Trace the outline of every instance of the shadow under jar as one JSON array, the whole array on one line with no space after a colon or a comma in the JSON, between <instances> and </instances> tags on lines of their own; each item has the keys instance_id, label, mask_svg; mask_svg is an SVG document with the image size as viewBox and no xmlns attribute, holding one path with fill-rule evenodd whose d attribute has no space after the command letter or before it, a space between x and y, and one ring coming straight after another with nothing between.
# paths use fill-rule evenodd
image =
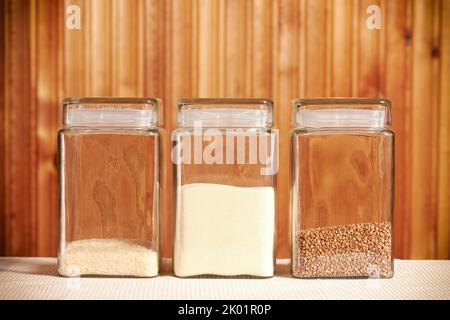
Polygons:
<instances>
[{"instance_id":1,"label":"shadow under jar","mask_svg":"<svg viewBox=\"0 0 450 320\"><path fill-rule=\"evenodd\" d=\"M63 116L64 128L58 134L59 199L60 203L59 246L58 262L60 275L67 276L93 275L112 276L151 277L158 275L159 263L158 253L159 163L159 134L157 130L159 101L155 99L121 98L66 98L63 103Z\"/></svg>"},{"instance_id":2,"label":"shadow under jar","mask_svg":"<svg viewBox=\"0 0 450 320\"><path fill-rule=\"evenodd\" d=\"M295 112L294 120L296 128L293 132L293 149L292 222L292 271L294 276L304 278L353 277L388 278L393 276L392 238L393 187L394 180L394 134L389 129L391 124L390 101L380 99L299 99L294 102Z\"/></svg>"},{"instance_id":3,"label":"shadow under jar","mask_svg":"<svg viewBox=\"0 0 450 320\"><path fill-rule=\"evenodd\" d=\"M179 128L173 133L176 186L176 207L174 253L174 272L176 276L187 277L203 275L272 277L274 272L275 202L275 176L277 168L277 133L271 129L273 104L271 100L257 99L193 99L179 101L178 120Z\"/></svg>"}]
</instances>

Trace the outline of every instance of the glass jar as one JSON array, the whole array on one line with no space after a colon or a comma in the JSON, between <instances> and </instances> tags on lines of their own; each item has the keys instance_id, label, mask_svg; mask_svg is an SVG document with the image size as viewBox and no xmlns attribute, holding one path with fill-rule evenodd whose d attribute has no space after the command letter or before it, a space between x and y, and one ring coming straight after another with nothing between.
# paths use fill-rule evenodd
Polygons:
<instances>
[{"instance_id":1,"label":"glass jar","mask_svg":"<svg viewBox=\"0 0 450 320\"><path fill-rule=\"evenodd\" d=\"M293 102L295 108L293 140L292 220L292 271L294 276L303 278L352 277L388 278L393 276L392 239L393 189L394 185L394 134L389 129L391 125L390 101L381 99L300 99Z\"/></svg>"},{"instance_id":2,"label":"glass jar","mask_svg":"<svg viewBox=\"0 0 450 320\"><path fill-rule=\"evenodd\" d=\"M178 101L178 123L180 128L173 132L174 149L172 156L176 173L176 207L174 253L174 272L176 276L185 277L204 275L233 276L245 275L259 277L273 277L274 267L275 206L275 175L277 171L278 133L271 128L273 119L273 102L265 99L194 99Z\"/></svg>"},{"instance_id":3,"label":"glass jar","mask_svg":"<svg viewBox=\"0 0 450 320\"><path fill-rule=\"evenodd\" d=\"M159 267L158 246L159 172L159 134L157 128L159 116L159 100L153 99L123 98L66 98L63 103L63 120L64 128L58 133L59 202L60 206L59 243L58 263L60 274L64 276L96 275L117 276L152 277L157 275Z\"/></svg>"}]
</instances>

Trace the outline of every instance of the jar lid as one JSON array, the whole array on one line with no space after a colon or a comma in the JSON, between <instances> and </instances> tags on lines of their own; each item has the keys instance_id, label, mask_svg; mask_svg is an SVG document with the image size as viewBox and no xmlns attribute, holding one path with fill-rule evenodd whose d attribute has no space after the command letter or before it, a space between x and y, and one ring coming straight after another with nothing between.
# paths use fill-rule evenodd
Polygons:
<instances>
[{"instance_id":1,"label":"jar lid","mask_svg":"<svg viewBox=\"0 0 450 320\"><path fill-rule=\"evenodd\" d=\"M383 99L344 98L343 98L335 98L331 99L300 99L293 101L294 108L294 125L298 128L359 128L374 129L387 128L391 126L391 104L389 100Z\"/></svg>"},{"instance_id":2,"label":"jar lid","mask_svg":"<svg viewBox=\"0 0 450 320\"><path fill-rule=\"evenodd\" d=\"M214 99L202 98L204 99L183 99L178 101L178 110L177 121L180 126L191 127L198 123L205 127L270 127L273 123L273 102L268 99L236 99L232 98Z\"/></svg>"},{"instance_id":3,"label":"jar lid","mask_svg":"<svg viewBox=\"0 0 450 320\"><path fill-rule=\"evenodd\" d=\"M95 127L120 127L143 128L152 128L161 124L160 100L151 98L66 98L63 102L63 124L68 126Z\"/></svg>"}]
</instances>

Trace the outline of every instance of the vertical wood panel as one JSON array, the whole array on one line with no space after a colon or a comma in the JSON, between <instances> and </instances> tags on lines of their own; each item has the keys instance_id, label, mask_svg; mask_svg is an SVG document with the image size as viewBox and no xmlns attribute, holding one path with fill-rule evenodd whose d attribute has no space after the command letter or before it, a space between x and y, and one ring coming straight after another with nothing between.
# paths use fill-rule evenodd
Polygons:
<instances>
[{"instance_id":1,"label":"vertical wood panel","mask_svg":"<svg viewBox=\"0 0 450 320\"><path fill-rule=\"evenodd\" d=\"M161 98L165 97L166 61L171 61L166 58L166 23L167 18L166 1L162 0L148 0L145 2L144 29L144 96ZM170 156L170 150L171 146L170 135L171 128L173 127L171 119L170 105L167 105L168 101L164 100L162 110L164 116L160 118L163 122L163 128L161 131L161 142L160 185L160 204L161 212L171 212L172 208L171 197L172 192ZM170 238L171 232L171 214L162 214L159 221L160 230L170 230L160 234L160 242L161 253L164 258L171 257L171 246L172 242ZM170 110L164 110L166 106Z\"/></svg>"},{"instance_id":2,"label":"vertical wood panel","mask_svg":"<svg viewBox=\"0 0 450 320\"><path fill-rule=\"evenodd\" d=\"M93 1L88 0L84 0L83 4L84 7L81 13L83 19L83 23L81 33L81 39L83 47L81 53L83 63L82 76L82 88L85 96L92 96L93 94L92 80L93 76L93 68L96 64L94 59L93 61L93 47L92 49L94 35L93 32L93 23L94 19L93 14Z\"/></svg>"},{"instance_id":3,"label":"vertical wood panel","mask_svg":"<svg viewBox=\"0 0 450 320\"><path fill-rule=\"evenodd\" d=\"M181 98L187 98L192 97L195 89L193 85L193 69L194 57L192 56L193 20L193 1L170 2L166 4L166 30L167 34L166 41L166 73L165 84L166 88L164 97L165 111L165 120L166 122L165 129L168 136L172 130L176 125L176 101ZM164 175L164 182L167 187L166 191L170 192L169 199L163 205L166 210L164 212L164 219L162 227L164 231L162 234L163 257L168 258L172 257L173 241L173 198L172 173L171 166L167 166ZM168 153L172 148L171 140L167 138L164 142L164 147L167 161L170 156Z\"/></svg>"},{"instance_id":4,"label":"vertical wood panel","mask_svg":"<svg viewBox=\"0 0 450 320\"><path fill-rule=\"evenodd\" d=\"M114 0L113 5L113 69L113 93L117 96L142 96L144 92L143 75L143 51L144 45L143 28L142 24L143 20L143 0L137 0L131 1L123 0Z\"/></svg>"},{"instance_id":5,"label":"vertical wood panel","mask_svg":"<svg viewBox=\"0 0 450 320\"><path fill-rule=\"evenodd\" d=\"M358 46L358 72L355 79L357 88L357 96L364 97L375 97L380 96L381 82L380 72L381 74L379 49L380 41L380 35L381 31L376 29L371 30L367 27L366 23L368 16L366 12L368 6L373 4L380 5L379 1L367 0L358 1L358 12L356 13L359 17L358 28L358 36L357 40Z\"/></svg>"},{"instance_id":6,"label":"vertical wood panel","mask_svg":"<svg viewBox=\"0 0 450 320\"><path fill-rule=\"evenodd\" d=\"M272 10L273 12L272 1L268 0L254 0L253 2L251 23L251 35L252 33L251 42L252 48L250 54L249 61L251 65L251 96L256 97L272 97Z\"/></svg>"},{"instance_id":7,"label":"vertical wood panel","mask_svg":"<svg viewBox=\"0 0 450 320\"><path fill-rule=\"evenodd\" d=\"M30 17L30 3L26 1L7 1L6 8L5 30L6 34L5 81L5 103L7 107L5 115L6 142L5 151L5 184L7 188L5 194L5 222L7 226L5 233L6 238L5 251L6 255L33 255L36 251L36 225L33 217L36 213L36 178L35 173L37 169L35 156L36 152L35 130L36 126L36 109L30 95L33 89L30 80L31 76L30 49L31 36Z\"/></svg>"},{"instance_id":8,"label":"vertical wood panel","mask_svg":"<svg viewBox=\"0 0 450 320\"><path fill-rule=\"evenodd\" d=\"M56 252L57 224L57 194L56 145L56 136L60 120L59 104L62 98L60 87L61 56L60 54L62 46L61 36L62 30L58 26L63 22L61 8L57 2L49 2L35 1L37 25L36 43L34 48L35 62L36 93L37 123L37 164L39 168L37 178L37 206L38 215L36 216L38 225L37 233L37 255L45 255L51 252Z\"/></svg>"},{"instance_id":9,"label":"vertical wood panel","mask_svg":"<svg viewBox=\"0 0 450 320\"><path fill-rule=\"evenodd\" d=\"M436 119L438 108L436 93L439 78L435 71L433 64L438 57L433 54L436 45L435 20L439 18L433 14L437 1L426 2L422 1L414 1L414 8L413 50L412 115L412 195L412 232L411 236L414 240L410 253L412 258L431 258L436 256L436 235L437 189L436 134L437 126Z\"/></svg>"},{"instance_id":10,"label":"vertical wood panel","mask_svg":"<svg viewBox=\"0 0 450 320\"><path fill-rule=\"evenodd\" d=\"M441 66L440 108L439 117L440 121L439 130L439 203L438 228L438 259L450 259L450 89L450 1L442 1L441 21L442 25L440 58L441 56Z\"/></svg>"},{"instance_id":11,"label":"vertical wood panel","mask_svg":"<svg viewBox=\"0 0 450 320\"><path fill-rule=\"evenodd\" d=\"M192 66L195 59L192 54L193 48L192 37L193 39L193 0L176 2L172 3L171 21L172 25L171 50L171 67L170 74L171 90L169 94L172 107L168 108L174 108L176 101L181 98L192 97L193 93L195 90L193 78Z\"/></svg>"},{"instance_id":12,"label":"vertical wood panel","mask_svg":"<svg viewBox=\"0 0 450 320\"><path fill-rule=\"evenodd\" d=\"M393 129L396 135L395 154L396 167L395 206L394 225L395 243L394 250L397 257L402 258L408 257L410 238L410 228L411 224L409 212L410 212L411 186L410 163L411 138L410 140L411 129L409 124L411 121L411 105L407 102L408 88L411 81L408 71L411 57L411 44L410 9L406 0L402 0L386 1L385 31L386 35L385 52L386 57L384 68L384 88L385 96L391 100L392 104Z\"/></svg>"},{"instance_id":13,"label":"vertical wood panel","mask_svg":"<svg viewBox=\"0 0 450 320\"><path fill-rule=\"evenodd\" d=\"M379 5L381 10L382 24L381 29L379 33L378 46L378 59L379 79L379 92L377 93L378 97L386 98L386 79L385 75L386 71L386 64L387 54L386 48L387 36L388 36L386 31L387 25L387 6L390 0L379 0Z\"/></svg>"},{"instance_id":14,"label":"vertical wood panel","mask_svg":"<svg viewBox=\"0 0 450 320\"><path fill-rule=\"evenodd\" d=\"M306 24L307 23L306 16L306 0L300 0L299 3L299 57L298 61L299 69L299 97L306 97L306 81L305 77L306 71Z\"/></svg>"},{"instance_id":15,"label":"vertical wood panel","mask_svg":"<svg viewBox=\"0 0 450 320\"><path fill-rule=\"evenodd\" d=\"M432 171L429 177L432 186L430 204L427 209L433 212L428 217L431 222L430 228L433 234L432 244L433 250L429 249L423 257L427 259L436 259L439 255L439 228L438 224L439 220L439 154L440 113L441 71L441 57L440 53L441 41L441 28L442 22L441 20L442 0L435 0L432 4L433 27L432 31L431 56L432 60L431 64L432 72L432 77L434 80L431 96L432 105L431 116L431 141L431 153Z\"/></svg>"},{"instance_id":16,"label":"vertical wood panel","mask_svg":"<svg viewBox=\"0 0 450 320\"><path fill-rule=\"evenodd\" d=\"M5 205L6 196L5 173L5 169L6 139L5 112L6 114L5 95L5 56L6 50L5 35L6 13L6 3L5 1L0 4L0 82L0 256L5 256L6 228L5 218L6 214Z\"/></svg>"},{"instance_id":17,"label":"vertical wood panel","mask_svg":"<svg viewBox=\"0 0 450 320\"><path fill-rule=\"evenodd\" d=\"M223 60L225 68L223 68L223 80L221 83L224 96L231 97L241 97L248 96L246 89L246 78L245 74L246 66L245 54L247 49L248 41L248 36L246 27L246 23L247 8L246 1L236 0L230 0L225 2L224 7L224 29Z\"/></svg>"},{"instance_id":18,"label":"vertical wood panel","mask_svg":"<svg viewBox=\"0 0 450 320\"><path fill-rule=\"evenodd\" d=\"M66 8L70 5L76 5L80 7L81 15L81 30L73 29L69 30L63 26L64 30L64 96L83 96L87 95L84 84L85 82L85 75L89 74L85 72L84 57L83 55L84 49L83 35L85 34L86 19L84 14L85 10L85 0L64 0L64 16L65 18L67 13Z\"/></svg>"},{"instance_id":19,"label":"vertical wood panel","mask_svg":"<svg viewBox=\"0 0 450 320\"><path fill-rule=\"evenodd\" d=\"M301 27L305 28L305 63L302 67L303 71L301 76L305 78L305 97L322 97L326 96L326 60L327 37L325 37L327 13L326 7L327 1L325 0L319 0L315 1L306 1L305 15L306 23Z\"/></svg>"},{"instance_id":20,"label":"vertical wood panel","mask_svg":"<svg viewBox=\"0 0 450 320\"><path fill-rule=\"evenodd\" d=\"M352 96L358 96L359 86L359 66L360 68L359 42L361 25L360 20L360 5L359 0L353 0L352 7L352 53L351 51L352 59Z\"/></svg>"},{"instance_id":21,"label":"vertical wood panel","mask_svg":"<svg viewBox=\"0 0 450 320\"><path fill-rule=\"evenodd\" d=\"M220 16L219 12L220 6L220 1L198 0L198 15L196 23L198 29L196 31L198 34L194 56L198 57L197 63L198 79L193 79L194 82L198 80L198 92L195 94L199 97L218 97L220 90L220 78L218 61L220 61L219 51L220 33Z\"/></svg>"},{"instance_id":22,"label":"vertical wood panel","mask_svg":"<svg viewBox=\"0 0 450 320\"><path fill-rule=\"evenodd\" d=\"M331 29L332 37L332 52L331 79L331 96L351 97L352 93L352 39L352 7L349 5L347 0L336 0L331 3L331 11L332 25L335 27Z\"/></svg>"},{"instance_id":23,"label":"vertical wood panel","mask_svg":"<svg viewBox=\"0 0 450 320\"><path fill-rule=\"evenodd\" d=\"M290 123L292 114L291 109L291 100L295 97L299 95L299 83L298 79L299 71L298 61L299 49L299 18L300 10L298 1L295 0L291 1L278 1L276 9L276 24L279 29L275 28L276 40L274 43L275 49L274 93L276 113L276 127L279 128L280 138L279 170L277 180L277 254L278 258L285 258L289 257L290 230L286 228L290 220L289 215L290 211L286 203L289 203L290 181L290 127L282 124Z\"/></svg>"},{"instance_id":24,"label":"vertical wood panel","mask_svg":"<svg viewBox=\"0 0 450 320\"><path fill-rule=\"evenodd\" d=\"M165 19L165 11L164 0L147 0L145 4L144 31L144 90L145 96L152 97L158 97L162 98L164 95L165 58L165 27L164 23Z\"/></svg>"},{"instance_id":25,"label":"vertical wood panel","mask_svg":"<svg viewBox=\"0 0 450 320\"><path fill-rule=\"evenodd\" d=\"M90 17L89 22L90 26L90 30L92 34L89 45L91 49L88 51L89 55L88 58L91 62L90 71L91 90L91 95L96 96L112 96L112 81L113 77L112 70L112 28L113 24L112 15L112 4L110 0L97 0L90 2Z\"/></svg>"},{"instance_id":26,"label":"vertical wood panel","mask_svg":"<svg viewBox=\"0 0 450 320\"><path fill-rule=\"evenodd\" d=\"M160 237L162 252L162 257L167 259L172 257L173 239L173 203L172 198L173 194L172 175L172 167L166 163L170 158L169 151L172 147L171 137L171 133L174 127L175 123L174 101L172 101L170 93L172 89L171 85L172 55L172 44L170 40L173 32L172 27L172 3L166 2L163 9L164 24L163 24L165 36L163 40L165 68L163 73L164 87L163 95L164 103L164 128L162 144L162 161L167 164L162 167L162 200L161 209L165 214L161 215L160 224Z\"/></svg>"}]
</instances>

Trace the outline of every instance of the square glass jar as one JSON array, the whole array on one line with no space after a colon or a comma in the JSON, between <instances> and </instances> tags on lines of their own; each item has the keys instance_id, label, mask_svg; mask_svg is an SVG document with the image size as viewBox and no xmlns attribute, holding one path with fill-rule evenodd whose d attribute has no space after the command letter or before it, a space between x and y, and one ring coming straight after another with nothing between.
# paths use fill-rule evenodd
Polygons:
<instances>
[{"instance_id":1,"label":"square glass jar","mask_svg":"<svg viewBox=\"0 0 450 320\"><path fill-rule=\"evenodd\" d=\"M58 267L60 275L69 277L86 275L148 277L158 276L159 266L158 243L159 177L159 135L157 127L160 119L160 102L156 99L130 98L66 98L63 103L63 128L58 135L59 206L60 213Z\"/></svg>"},{"instance_id":2,"label":"square glass jar","mask_svg":"<svg viewBox=\"0 0 450 320\"><path fill-rule=\"evenodd\" d=\"M388 100L351 98L353 99L299 99L294 101L294 120L295 128L292 135L293 161L291 198L292 230L292 272L295 277L308 278L352 277L375 278L388 278L393 276L392 239L392 225L394 182L394 133L390 130L391 122L391 105Z\"/></svg>"},{"instance_id":3,"label":"square glass jar","mask_svg":"<svg viewBox=\"0 0 450 320\"><path fill-rule=\"evenodd\" d=\"M273 102L266 99L187 99L178 101L178 120L179 128L173 132L174 150L172 157L175 169L176 208L174 250L174 274L180 277L189 277L202 275L272 277L274 272L275 206L275 179L277 170L278 142L278 132L272 129Z\"/></svg>"}]
</instances>

